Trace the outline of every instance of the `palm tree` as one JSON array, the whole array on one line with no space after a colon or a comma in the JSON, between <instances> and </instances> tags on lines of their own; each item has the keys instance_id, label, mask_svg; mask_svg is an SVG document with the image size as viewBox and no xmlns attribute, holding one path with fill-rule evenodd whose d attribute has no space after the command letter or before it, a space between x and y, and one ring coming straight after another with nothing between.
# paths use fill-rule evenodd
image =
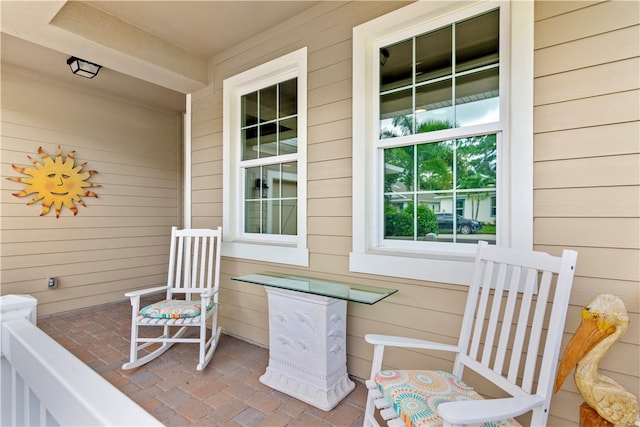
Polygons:
<instances>
[{"instance_id":1,"label":"palm tree","mask_svg":"<svg viewBox=\"0 0 640 427\"><path fill-rule=\"evenodd\" d=\"M495 188L496 184L497 153L496 138L496 134L491 134L459 140L457 150L458 154L457 159L457 183L456 188L460 189L477 190L467 194L472 203L472 218L477 220L480 201L487 198ZM476 191L481 189L485 191Z\"/></svg>"}]
</instances>

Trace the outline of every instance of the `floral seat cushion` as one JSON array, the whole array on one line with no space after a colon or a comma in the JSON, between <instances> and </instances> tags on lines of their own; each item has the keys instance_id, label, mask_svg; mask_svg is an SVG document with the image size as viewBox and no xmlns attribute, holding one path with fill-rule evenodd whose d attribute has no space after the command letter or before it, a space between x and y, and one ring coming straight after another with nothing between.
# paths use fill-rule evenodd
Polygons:
<instances>
[{"instance_id":1,"label":"floral seat cushion","mask_svg":"<svg viewBox=\"0 0 640 427\"><path fill-rule=\"evenodd\" d=\"M396 412L409 427L442 426L443 422L436 410L438 404L450 401L473 400L483 399L479 394L456 377L449 373L440 371L406 370L382 370L374 378L376 383ZM511 419L498 422L485 423L483 427L496 427L521 426L517 421Z\"/></svg>"},{"instance_id":2,"label":"floral seat cushion","mask_svg":"<svg viewBox=\"0 0 640 427\"><path fill-rule=\"evenodd\" d=\"M162 319L179 318L187 318L196 317L201 314L201 305L200 300L195 300L191 301L185 300L164 300L162 301L148 305L140 310L140 314L144 317ZM206 309L208 311L212 309L215 304L212 298Z\"/></svg>"}]
</instances>

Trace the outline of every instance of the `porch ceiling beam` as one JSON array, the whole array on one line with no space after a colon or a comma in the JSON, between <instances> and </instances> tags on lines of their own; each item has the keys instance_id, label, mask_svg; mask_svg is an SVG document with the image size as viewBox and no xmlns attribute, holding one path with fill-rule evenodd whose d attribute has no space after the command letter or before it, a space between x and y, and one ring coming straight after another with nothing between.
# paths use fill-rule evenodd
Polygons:
<instances>
[{"instance_id":1,"label":"porch ceiling beam","mask_svg":"<svg viewBox=\"0 0 640 427\"><path fill-rule=\"evenodd\" d=\"M208 84L208 59L194 54L98 9L81 2L62 1L36 2L17 1L2 3L2 31L6 33L70 55L80 57L108 68L182 93L189 93L204 87Z\"/></svg>"}]
</instances>

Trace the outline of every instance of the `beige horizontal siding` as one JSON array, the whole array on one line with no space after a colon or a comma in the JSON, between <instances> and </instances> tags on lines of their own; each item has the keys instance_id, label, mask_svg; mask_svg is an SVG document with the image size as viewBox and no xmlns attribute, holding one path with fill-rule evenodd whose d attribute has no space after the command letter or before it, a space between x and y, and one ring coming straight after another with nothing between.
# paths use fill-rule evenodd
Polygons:
<instances>
[{"instance_id":1,"label":"beige horizontal siding","mask_svg":"<svg viewBox=\"0 0 640 427\"><path fill-rule=\"evenodd\" d=\"M330 104L340 99L351 100L352 81L350 69L346 72L350 65L350 61L345 61L339 64L343 68L339 72L331 67L316 71L310 74L308 84L309 88L308 93L308 102L310 106L318 106ZM344 76L344 79L333 82L328 82L324 80L339 78ZM312 88L317 85L317 88Z\"/></svg>"},{"instance_id":2,"label":"beige horizontal siding","mask_svg":"<svg viewBox=\"0 0 640 427\"><path fill-rule=\"evenodd\" d=\"M576 128L591 127L619 123L632 122L637 120L640 110L640 105L638 101L640 97L640 93L637 89L622 92L552 104L536 106L534 112L536 118L534 129L536 133L550 132Z\"/></svg>"},{"instance_id":3,"label":"beige horizontal siding","mask_svg":"<svg viewBox=\"0 0 640 427\"><path fill-rule=\"evenodd\" d=\"M536 149L534 154L536 161L567 159L582 157L597 157L627 154L640 152L640 124L636 120L631 122L609 124L593 127L588 127L573 129L565 129L547 133L536 134Z\"/></svg>"},{"instance_id":4,"label":"beige horizontal siding","mask_svg":"<svg viewBox=\"0 0 640 427\"><path fill-rule=\"evenodd\" d=\"M351 217L352 206L350 197L340 197L342 198L314 199L308 200L308 215L311 217L315 216L330 217L342 217L346 216Z\"/></svg>"},{"instance_id":5,"label":"beige horizontal siding","mask_svg":"<svg viewBox=\"0 0 640 427\"><path fill-rule=\"evenodd\" d=\"M640 38L640 28L636 25L631 27L624 27L610 33L598 34L590 37L573 40L549 47L544 47L536 50L536 60L534 64L535 76L541 76L584 68L636 57L640 48L637 43L629 42ZM629 7L633 7L632 2L627 2ZM563 28L559 28L556 32L561 33Z\"/></svg>"},{"instance_id":6,"label":"beige horizontal siding","mask_svg":"<svg viewBox=\"0 0 640 427\"><path fill-rule=\"evenodd\" d=\"M576 275L565 329L564 346L569 340L580 322L580 308L600 293L613 293L623 300L629 312L630 326L626 334L613 347L599 365L601 373L612 378L633 394L640 395L640 327L640 174L640 43L640 3L624 1L585 2L538 1L535 5L535 86L534 241L538 249L558 253L563 246L579 251ZM570 379L554 397L549 422L551 426L577 425L581 397Z\"/></svg>"},{"instance_id":7,"label":"beige horizontal siding","mask_svg":"<svg viewBox=\"0 0 640 427\"><path fill-rule=\"evenodd\" d=\"M319 124L325 124L346 119L351 116L351 99L344 99L331 104L326 104L316 107L310 107L308 111L308 126L312 127Z\"/></svg>"},{"instance_id":8,"label":"beige horizontal siding","mask_svg":"<svg viewBox=\"0 0 640 427\"><path fill-rule=\"evenodd\" d=\"M2 222L0 226L1 252L1 291L3 295L11 293L30 294L37 298L39 315L123 300L125 291L161 284L166 281L169 227L179 223L180 177L180 116L174 112L163 111L84 91L78 87L36 78L20 69L2 63L1 138L1 179ZM10 181L5 178L25 176L13 169L11 165L34 167L27 155L42 163L37 151L39 146L53 158L59 145L64 156L75 150L74 166L86 164L81 171L97 170L87 181L101 186L89 189L98 194L97 198L81 196L87 207L76 204L79 213L75 217L65 206L56 220L54 208L45 216L40 216L43 207L40 202L27 206L35 194L20 198L11 195L26 187L21 183ZM58 289L47 290L46 279L51 276L58 277Z\"/></svg>"},{"instance_id":9,"label":"beige horizontal siding","mask_svg":"<svg viewBox=\"0 0 640 427\"><path fill-rule=\"evenodd\" d=\"M322 233L324 234L313 235L309 234L308 241L309 246L314 248L314 253L332 255L338 253L342 253L349 252L351 247L351 236L336 236Z\"/></svg>"},{"instance_id":10,"label":"beige horizontal siding","mask_svg":"<svg viewBox=\"0 0 640 427\"><path fill-rule=\"evenodd\" d=\"M308 177L309 181L322 181L322 180L334 178L334 179L351 178L352 174L352 163L350 158L339 159L309 163L308 166Z\"/></svg>"},{"instance_id":11,"label":"beige horizontal siding","mask_svg":"<svg viewBox=\"0 0 640 427\"><path fill-rule=\"evenodd\" d=\"M309 216L307 222L308 231L309 235L318 234L340 236L352 236L352 222L350 216L337 217L333 216L329 217L325 216Z\"/></svg>"},{"instance_id":12,"label":"beige horizontal siding","mask_svg":"<svg viewBox=\"0 0 640 427\"><path fill-rule=\"evenodd\" d=\"M588 38L598 35L617 31L622 28L637 26L640 9L638 2L613 1L608 2L604 1L595 2L579 1L572 2L556 2L552 5L547 5L543 8L536 8L536 26L535 49L544 48ZM546 16L541 15L546 12Z\"/></svg>"},{"instance_id":13,"label":"beige horizontal siding","mask_svg":"<svg viewBox=\"0 0 640 427\"><path fill-rule=\"evenodd\" d=\"M582 159L571 159L542 162L536 162L534 166L534 188L564 188L614 186L637 186L640 182L640 175L635 169L640 161L640 153L633 154L597 157Z\"/></svg>"},{"instance_id":14,"label":"beige horizontal siding","mask_svg":"<svg viewBox=\"0 0 640 427\"><path fill-rule=\"evenodd\" d=\"M601 96L613 93L632 91L638 88L638 77L640 73L640 58L631 58L614 62L563 73L554 74L536 79L535 88L535 105L549 104L588 97ZM590 81L591 85L573 85L576 79L583 81Z\"/></svg>"},{"instance_id":15,"label":"beige horizontal siding","mask_svg":"<svg viewBox=\"0 0 640 427\"><path fill-rule=\"evenodd\" d=\"M537 218L535 224L534 240L539 244L548 245L566 245L575 247L592 246L606 248L640 249L640 221L636 218Z\"/></svg>"},{"instance_id":16,"label":"beige horizontal siding","mask_svg":"<svg viewBox=\"0 0 640 427\"><path fill-rule=\"evenodd\" d=\"M325 124L319 124L308 128L309 149L320 142L334 143L337 141L343 141L350 140L351 138L352 127L350 118Z\"/></svg>"},{"instance_id":17,"label":"beige horizontal siding","mask_svg":"<svg viewBox=\"0 0 640 427\"><path fill-rule=\"evenodd\" d=\"M593 297L593 289L602 289L609 293L617 295L625 301L626 308L629 312L636 313L640 312L640 305L637 296L637 291L634 287L634 281L631 280L617 279L609 277L580 277L573 289L571 299L571 303L576 307L581 307L589 302ZM577 326L578 319L576 317L575 321ZM635 337L640 340L640 335ZM569 326L568 330L574 329Z\"/></svg>"},{"instance_id":18,"label":"beige horizontal siding","mask_svg":"<svg viewBox=\"0 0 640 427\"><path fill-rule=\"evenodd\" d=\"M618 218L637 218L637 208L640 204L640 186L618 186L614 187L559 188L539 189L534 192L535 206L534 214L537 218L548 217L583 218L610 218L614 220Z\"/></svg>"},{"instance_id":19,"label":"beige horizontal siding","mask_svg":"<svg viewBox=\"0 0 640 427\"><path fill-rule=\"evenodd\" d=\"M351 160L352 151L351 138L346 138L344 139L337 139L329 141L317 141L308 146L308 152L309 164L312 165L316 162L335 160L344 160L346 159Z\"/></svg>"},{"instance_id":20,"label":"beige horizontal siding","mask_svg":"<svg viewBox=\"0 0 640 427\"><path fill-rule=\"evenodd\" d=\"M308 199L314 199L320 198L322 199L346 197L351 197L351 178L333 178L331 179L318 180L314 181L309 180L308 185Z\"/></svg>"},{"instance_id":21,"label":"beige horizontal siding","mask_svg":"<svg viewBox=\"0 0 640 427\"><path fill-rule=\"evenodd\" d=\"M573 1L572 2L559 0L561 1L550 1L542 7L536 6L534 10L534 19L538 26L538 27L544 23L546 19L557 17L572 12L577 12L587 7L599 4L599 3L603 3L607 0L595 0ZM550 36L543 35L539 37L548 37Z\"/></svg>"},{"instance_id":22,"label":"beige horizontal siding","mask_svg":"<svg viewBox=\"0 0 640 427\"><path fill-rule=\"evenodd\" d=\"M637 249L602 248L590 246L578 247L572 247L565 244L563 247L579 251L579 258L578 263L580 275L575 281L577 287L583 277L618 280L628 281L628 291L620 296L626 296L631 306L638 306L638 288L637 283L640 272L640 267L637 262L638 258L638 253ZM554 246L536 245L536 249L542 250L550 253L559 252L560 247ZM600 293L604 293L609 292L608 287L605 283L603 286L590 289L592 297Z\"/></svg>"}]
</instances>

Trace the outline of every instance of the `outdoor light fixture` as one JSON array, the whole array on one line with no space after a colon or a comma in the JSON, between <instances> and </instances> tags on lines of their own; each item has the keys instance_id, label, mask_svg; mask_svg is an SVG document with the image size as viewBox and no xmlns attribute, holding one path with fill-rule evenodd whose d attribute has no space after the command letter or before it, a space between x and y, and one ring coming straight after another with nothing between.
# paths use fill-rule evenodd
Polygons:
<instances>
[{"instance_id":1,"label":"outdoor light fixture","mask_svg":"<svg viewBox=\"0 0 640 427\"><path fill-rule=\"evenodd\" d=\"M76 57L70 57L67 61L67 63L74 74L90 79L96 76L102 66L93 63Z\"/></svg>"},{"instance_id":2,"label":"outdoor light fixture","mask_svg":"<svg viewBox=\"0 0 640 427\"><path fill-rule=\"evenodd\" d=\"M383 66L385 65L387 61L390 56L389 52L386 48L382 48L381 50L380 48L380 65Z\"/></svg>"}]
</instances>

